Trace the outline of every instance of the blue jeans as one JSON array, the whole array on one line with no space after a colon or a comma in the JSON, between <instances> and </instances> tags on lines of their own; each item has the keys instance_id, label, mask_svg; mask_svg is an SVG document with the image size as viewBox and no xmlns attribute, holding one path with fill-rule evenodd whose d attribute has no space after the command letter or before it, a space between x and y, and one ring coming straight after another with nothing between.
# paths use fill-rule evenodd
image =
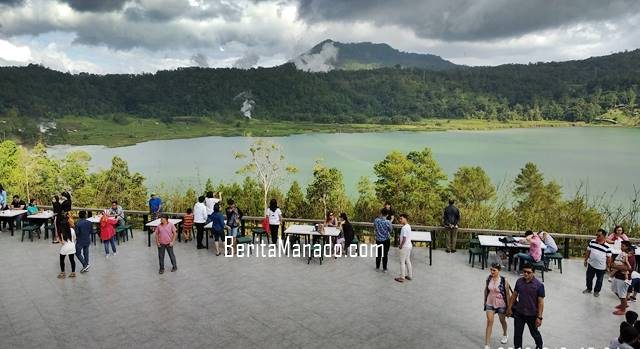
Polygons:
<instances>
[{"instance_id":1,"label":"blue jeans","mask_svg":"<svg viewBox=\"0 0 640 349\"><path fill-rule=\"evenodd\" d=\"M237 237L238 233L238 227L233 227L227 232L227 236Z\"/></svg>"},{"instance_id":2,"label":"blue jeans","mask_svg":"<svg viewBox=\"0 0 640 349\"><path fill-rule=\"evenodd\" d=\"M519 260L518 265L519 270L521 270L523 265L526 263L533 263L534 261L533 257L530 254L526 253L519 253L514 256Z\"/></svg>"},{"instance_id":3,"label":"blue jeans","mask_svg":"<svg viewBox=\"0 0 640 349\"><path fill-rule=\"evenodd\" d=\"M103 241L105 252L108 256L109 252L109 243L110 243L113 254L114 253L116 252L115 237L115 236L108 240Z\"/></svg>"},{"instance_id":4,"label":"blue jeans","mask_svg":"<svg viewBox=\"0 0 640 349\"><path fill-rule=\"evenodd\" d=\"M86 268L89 263L89 249L90 245L84 246L80 246L76 245L76 256L84 268L85 266Z\"/></svg>"}]
</instances>

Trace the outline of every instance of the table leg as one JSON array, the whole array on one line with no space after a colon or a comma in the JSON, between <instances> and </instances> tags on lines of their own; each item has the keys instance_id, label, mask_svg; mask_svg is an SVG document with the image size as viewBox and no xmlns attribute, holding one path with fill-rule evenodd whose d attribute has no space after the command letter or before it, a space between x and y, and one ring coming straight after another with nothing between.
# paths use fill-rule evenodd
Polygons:
<instances>
[{"instance_id":1,"label":"table leg","mask_svg":"<svg viewBox=\"0 0 640 349\"><path fill-rule=\"evenodd\" d=\"M508 259L508 271L511 271L511 266L513 262L513 256L512 249L507 249Z\"/></svg>"},{"instance_id":2,"label":"table leg","mask_svg":"<svg viewBox=\"0 0 640 349\"><path fill-rule=\"evenodd\" d=\"M429 242L429 264L431 267L432 263L432 244L433 243Z\"/></svg>"},{"instance_id":3,"label":"table leg","mask_svg":"<svg viewBox=\"0 0 640 349\"><path fill-rule=\"evenodd\" d=\"M486 260L485 256L487 255L487 247L483 247L485 246L481 247L481 253L482 251L480 258L481 256L481 269L484 270L485 268Z\"/></svg>"},{"instance_id":4,"label":"table leg","mask_svg":"<svg viewBox=\"0 0 640 349\"><path fill-rule=\"evenodd\" d=\"M209 232L205 230L204 232L206 236L206 249L209 249Z\"/></svg>"},{"instance_id":5,"label":"table leg","mask_svg":"<svg viewBox=\"0 0 640 349\"><path fill-rule=\"evenodd\" d=\"M147 229L148 241L148 247L150 247L151 246L150 241L150 237L152 233L152 229L149 227L148 231Z\"/></svg>"},{"instance_id":6,"label":"table leg","mask_svg":"<svg viewBox=\"0 0 640 349\"><path fill-rule=\"evenodd\" d=\"M14 218L10 218L9 221L9 226L11 234L11 236L14 236Z\"/></svg>"}]
</instances>

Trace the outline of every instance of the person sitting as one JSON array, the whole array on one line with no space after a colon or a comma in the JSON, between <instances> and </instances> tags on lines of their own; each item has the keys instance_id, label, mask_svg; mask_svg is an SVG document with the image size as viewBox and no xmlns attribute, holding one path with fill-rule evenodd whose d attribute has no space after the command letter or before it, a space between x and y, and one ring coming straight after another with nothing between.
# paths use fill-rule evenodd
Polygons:
<instances>
[{"instance_id":1,"label":"person sitting","mask_svg":"<svg viewBox=\"0 0 640 349\"><path fill-rule=\"evenodd\" d=\"M634 326L632 326L625 322L620 323L620 333L619 337L611 340L610 343L609 348L614 349L633 349L632 344L636 342L638 337L638 332Z\"/></svg>"},{"instance_id":2,"label":"person sitting","mask_svg":"<svg viewBox=\"0 0 640 349\"><path fill-rule=\"evenodd\" d=\"M36 200L35 198L31 198L29 203L26 209L28 214L29 215L33 215L37 213L38 213L39 209L37 205Z\"/></svg>"},{"instance_id":3,"label":"person sitting","mask_svg":"<svg viewBox=\"0 0 640 349\"><path fill-rule=\"evenodd\" d=\"M530 230L525 232L525 239L520 239L520 243L529 245L529 253L520 253L516 254L515 259L516 257L519 261L520 270L525 263L536 263L540 261L542 257L542 251L541 246L542 242L539 236L532 231Z\"/></svg>"},{"instance_id":4,"label":"person sitting","mask_svg":"<svg viewBox=\"0 0 640 349\"><path fill-rule=\"evenodd\" d=\"M13 198L11 205L11 209L14 210L24 210L26 205L24 201L20 199L19 195L14 195ZM18 226L22 226L22 220L23 216L22 214L15 217L16 225Z\"/></svg>"},{"instance_id":5,"label":"person sitting","mask_svg":"<svg viewBox=\"0 0 640 349\"><path fill-rule=\"evenodd\" d=\"M125 224L125 216L123 208L118 203L118 201L114 200L113 199L111 207L109 210L109 216L114 217L116 218L119 226L121 226Z\"/></svg>"},{"instance_id":6,"label":"person sitting","mask_svg":"<svg viewBox=\"0 0 640 349\"><path fill-rule=\"evenodd\" d=\"M335 217L333 212L329 211L328 211L326 215L326 218L324 223L324 227L337 227L338 225L338 223L336 217Z\"/></svg>"},{"instance_id":7,"label":"person sitting","mask_svg":"<svg viewBox=\"0 0 640 349\"><path fill-rule=\"evenodd\" d=\"M628 236L624 233L624 228L620 225L616 225L613 231L614 232L607 236L606 242L610 244L616 244L617 240L624 241L629 241L629 240Z\"/></svg>"}]
</instances>

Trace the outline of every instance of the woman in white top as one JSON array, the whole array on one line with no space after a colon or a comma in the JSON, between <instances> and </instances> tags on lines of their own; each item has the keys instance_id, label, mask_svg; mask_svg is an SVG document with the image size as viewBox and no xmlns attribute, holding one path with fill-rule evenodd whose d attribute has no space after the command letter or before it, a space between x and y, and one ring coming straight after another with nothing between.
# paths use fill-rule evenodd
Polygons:
<instances>
[{"instance_id":1,"label":"woman in white top","mask_svg":"<svg viewBox=\"0 0 640 349\"><path fill-rule=\"evenodd\" d=\"M74 257L76 252L76 245L75 247L76 235L74 230L75 229L71 228L73 225L73 221L66 212L66 219L60 224L61 230L60 234L62 238L62 243L59 254L59 258L61 271L58 275L58 278L61 279L66 277L65 270L65 257L68 256L71 265L72 271L69 275L70 278L76 277L75 270L75 261Z\"/></svg>"},{"instance_id":2,"label":"woman in white top","mask_svg":"<svg viewBox=\"0 0 640 349\"><path fill-rule=\"evenodd\" d=\"M278 206L276 199L275 198L270 200L269 207L265 211L265 215L269 221L269 230L273 244L276 244L278 239L278 233L280 226L282 218L282 212Z\"/></svg>"},{"instance_id":3,"label":"woman in white top","mask_svg":"<svg viewBox=\"0 0 640 349\"><path fill-rule=\"evenodd\" d=\"M207 212L207 216L211 215L213 212L213 210L215 203L219 202L219 199L215 198L214 199L213 192L209 190L206 194L205 200L205 204Z\"/></svg>"}]
</instances>

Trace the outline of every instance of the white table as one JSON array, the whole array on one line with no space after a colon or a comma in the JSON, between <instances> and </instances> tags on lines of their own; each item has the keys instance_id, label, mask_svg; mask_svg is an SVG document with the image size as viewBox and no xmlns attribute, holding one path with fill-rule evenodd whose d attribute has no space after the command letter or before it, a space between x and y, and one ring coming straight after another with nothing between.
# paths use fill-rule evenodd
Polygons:
<instances>
[{"instance_id":1,"label":"white table","mask_svg":"<svg viewBox=\"0 0 640 349\"><path fill-rule=\"evenodd\" d=\"M283 235L283 239L286 239L287 235L295 235L299 236L304 235L305 237L310 238L315 236L322 237L321 242L321 249L323 249L325 244L325 238L337 237L340 233L340 230L336 227L324 227L324 232L315 231L315 226L311 225L291 225L285 230ZM312 254L308 258L308 265L313 257ZM322 264L323 256L321 252L320 259L320 264ZM307 239L307 243L308 243L310 239Z\"/></svg>"},{"instance_id":2,"label":"white table","mask_svg":"<svg viewBox=\"0 0 640 349\"><path fill-rule=\"evenodd\" d=\"M12 210L6 210L0 211L0 222L5 221L9 223L10 232L12 237L14 234L14 221L16 217L24 214L28 211L24 210L10 209Z\"/></svg>"},{"instance_id":3,"label":"white table","mask_svg":"<svg viewBox=\"0 0 640 349\"><path fill-rule=\"evenodd\" d=\"M607 242L607 244L610 248L611 252L613 255L617 255L621 253L621 250L619 245L609 244ZM640 248L636 248L635 250L635 254L636 256L640 256Z\"/></svg>"},{"instance_id":4,"label":"white table","mask_svg":"<svg viewBox=\"0 0 640 349\"><path fill-rule=\"evenodd\" d=\"M414 242L424 242L429 244L429 265L432 265L432 239L431 234L430 232L418 231L411 231L411 241Z\"/></svg>"},{"instance_id":5,"label":"white table","mask_svg":"<svg viewBox=\"0 0 640 349\"><path fill-rule=\"evenodd\" d=\"M36 220L39 221L44 221L45 231L45 239L49 238L48 237L48 233L49 221L50 220L56 215L52 211L49 210L45 211L37 212L36 214L28 215L27 218L28 221ZM52 233L52 240L53 242L54 238L55 233Z\"/></svg>"},{"instance_id":6,"label":"white table","mask_svg":"<svg viewBox=\"0 0 640 349\"><path fill-rule=\"evenodd\" d=\"M182 223L182 219L175 219L170 218L168 221L176 226L178 235L178 241L181 241L181 229L180 224ZM161 219L159 218L145 224L146 227L153 228L157 227L160 223ZM152 229L148 229L147 233L148 237L148 246L149 248L151 246L150 241L150 237L152 233L153 235L154 230Z\"/></svg>"},{"instance_id":7,"label":"white table","mask_svg":"<svg viewBox=\"0 0 640 349\"><path fill-rule=\"evenodd\" d=\"M513 259L513 250L528 249L530 245L517 242L519 241L525 239L522 237L514 237L516 242L507 244L499 241L500 238L504 238L507 236L482 235L478 235L478 239L483 252L481 259L481 265L483 270L486 266L487 262L485 256L487 252L488 248L507 248L509 252L508 255L509 259L509 263L508 268L510 270ZM541 249L545 250L546 245L541 241Z\"/></svg>"}]
</instances>

